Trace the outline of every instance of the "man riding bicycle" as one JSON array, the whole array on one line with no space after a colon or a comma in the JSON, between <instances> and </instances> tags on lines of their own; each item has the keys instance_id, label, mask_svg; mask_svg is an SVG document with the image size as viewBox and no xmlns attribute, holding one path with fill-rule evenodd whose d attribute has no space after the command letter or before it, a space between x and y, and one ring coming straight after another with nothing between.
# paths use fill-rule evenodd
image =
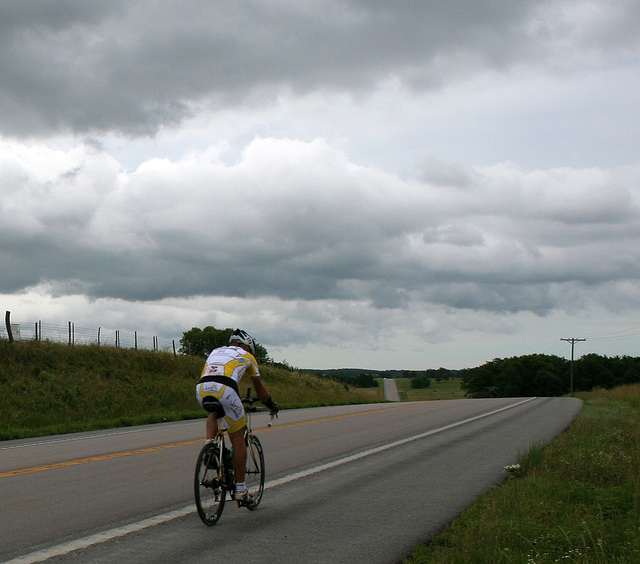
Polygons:
<instances>
[{"instance_id":1,"label":"man riding bicycle","mask_svg":"<svg viewBox=\"0 0 640 564\"><path fill-rule=\"evenodd\" d=\"M243 330L235 329L229 340L229 345L214 349L208 356L199 381L196 387L196 395L199 402L209 413L206 424L206 433L207 441L213 440L218 429L218 419L223 429L227 429L233 449L233 463L236 479L236 487L232 495L233 499L244 505L252 502L245 484L245 472L247 452L245 441L246 417L239 391L238 385L245 373L250 376L258 397L274 416L279 410L279 406L272 399L262 381L255 356L256 352L254 339Z\"/></svg>"}]
</instances>

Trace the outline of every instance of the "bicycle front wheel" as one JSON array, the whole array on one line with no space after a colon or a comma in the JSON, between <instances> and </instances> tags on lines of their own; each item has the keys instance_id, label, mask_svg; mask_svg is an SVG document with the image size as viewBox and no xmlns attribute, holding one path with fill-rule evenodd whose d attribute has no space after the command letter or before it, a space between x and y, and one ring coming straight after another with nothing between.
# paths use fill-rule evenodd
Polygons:
<instances>
[{"instance_id":1,"label":"bicycle front wheel","mask_svg":"<svg viewBox=\"0 0 640 564\"><path fill-rule=\"evenodd\" d=\"M217 443L206 443L201 450L197 460L194 479L194 491L196 506L200 517L205 524L209 526L215 525L219 519L224 508L226 493L222 486L220 462L220 450Z\"/></svg>"},{"instance_id":2,"label":"bicycle front wheel","mask_svg":"<svg viewBox=\"0 0 640 564\"><path fill-rule=\"evenodd\" d=\"M255 435L250 434L247 438L247 453L246 476L245 480L247 488L253 500L251 504L247 506L250 510L255 510L258 506L263 496L265 479L265 470L263 449L259 440Z\"/></svg>"}]
</instances>

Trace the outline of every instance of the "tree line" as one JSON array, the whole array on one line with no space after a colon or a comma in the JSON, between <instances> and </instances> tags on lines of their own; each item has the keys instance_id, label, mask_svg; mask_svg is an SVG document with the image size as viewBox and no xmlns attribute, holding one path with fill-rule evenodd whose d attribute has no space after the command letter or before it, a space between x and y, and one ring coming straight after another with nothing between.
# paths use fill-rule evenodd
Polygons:
<instances>
[{"instance_id":1,"label":"tree line","mask_svg":"<svg viewBox=\"0 0 640 564\"><path fill-rule=\"evenodd\" d=\"M560 396L571 392L571 361L554 355L533 354L523 356L492 360L478 367L461 370L452 370L443 368L420 371L343 369L325 370L305 370L320 376L337 380L358 387L374 387L378 384L376 379L384 377L401 378L411 378L411 385L415 388L429 387L432 379L438 381L462 377L461 387L469 398L497 397ZM575 360L573 368L573 391L589 391L598 387L608 389L625 384L640 383L640 358L628 356L607 357L592 353ZM233 329L219 329L209 326L202 329L194 328L184 333L180 341L180 352L205 358L213 348L227 345ZM256 342L256 359L261 364L274 364L265 347Z\"/></svg>"},{"instance_id":2,"label":"tree line","mask_svg":"<svg viewBox=\"0 0 640 564\"><path fill-rule=\"evenodd\" d=\"M502 359L495 359L478 367L466 370L461 385L467 396L472 398L495 397L544 396L560 396L571 392L571 361L554 355L533 354L525 356ZM598 387L608 389L621 385L640 382L640 358L627 356L606 357L595 354L588 354L573 362L573 391L589 391Z\"/></svg>"}]
</instances>

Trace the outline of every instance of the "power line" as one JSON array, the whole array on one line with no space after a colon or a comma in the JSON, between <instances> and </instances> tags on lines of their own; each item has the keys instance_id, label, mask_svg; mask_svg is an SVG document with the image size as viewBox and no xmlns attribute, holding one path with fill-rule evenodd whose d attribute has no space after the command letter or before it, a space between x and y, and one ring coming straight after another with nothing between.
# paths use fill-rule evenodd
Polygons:
<instances>
[{"instance_id":1,"label":"power line","mask_svg":"<svg viewBox=\"0 0 640 564\"><path fill-rule=\"evenodd\" d=\"M640 328L634 327L621 330L594 336L589 337L590 340L609 340L622 339L635 338L640 336Z\"/></svg>"}]
</instances>

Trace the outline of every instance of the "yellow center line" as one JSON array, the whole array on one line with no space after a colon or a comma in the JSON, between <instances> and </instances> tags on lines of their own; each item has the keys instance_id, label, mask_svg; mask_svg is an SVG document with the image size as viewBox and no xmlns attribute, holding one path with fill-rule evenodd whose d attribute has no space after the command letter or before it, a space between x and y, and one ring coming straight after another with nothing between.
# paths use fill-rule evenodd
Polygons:
<instances>
[{"instance_id":1,"label":"yellow center line","mask_svg":"<svg viewBox=\"0 0 640 564\"><path fill-rule=\"evenodd\" d=\"M300 422L281 425L277 425L277 427L265 428L252 431L255 433L293 427L315 423L324 422L359 416L366 415L400 409L413 406L410 404L405 404L403 405L398 405L391 407L377 409L349 414L346 414L308 421L304 421Z\"/></svg>"},{"instance_id":2,"label":"yellow center line","mask_svg":"<svg viewBox=\"0 0 640 564\"><path fill-rule=\"evenodd\" d=\"M0 478L22 475L35 472L69 467L83 464L108 460L180 447L203 443L202 439L188 441L110 454L68 461L0 473ZM258 433L277 430L311 424L332 421L347 418L377 413L410 407L410 403L402 405L361 412L341 415L301 422L293 423L255 430L253 432Z\"/></svg>"},{"instance_id":3,"label":"yellow center line","mask_svg":"<svg viewBox=\"0 0 640 564\"><path fill-rule=\"evenodd\" d=\"M88 463L101 461L129 456L168 449L177 447L190 445L202 442L202 440L194 440L185 442L159 446L129 451L74 460L57 463L35 467L0 473L0 478L25 474L41 471L67 467Z\"/></svg>"}]
</instances>

